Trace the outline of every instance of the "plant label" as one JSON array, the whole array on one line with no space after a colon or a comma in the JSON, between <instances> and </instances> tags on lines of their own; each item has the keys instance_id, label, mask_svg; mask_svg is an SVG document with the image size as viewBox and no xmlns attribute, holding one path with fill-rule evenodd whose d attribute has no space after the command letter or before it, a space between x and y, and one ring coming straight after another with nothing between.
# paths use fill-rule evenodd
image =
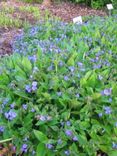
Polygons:
<instances>
[{"instance_id":1,"label":"plant label","mask_svg":"<svg viewBox=\"0 0 117 156\"><path fill-rule=\"evenodd\" d=\"M80 24L82 24L83 23L82 18L83 17L80 16L73 18L73 23Z\"/></svg>"},{"instance_id":2,"label":"plant label","mask_svg":"<svg viewBox=\"0 0 117 156\"><path fill-rule=\"evenodd\" d=\"M107 4L107 8L108 10L112 10L113 9L113 5L111 4Z\"/></svg>"}]
</instances>

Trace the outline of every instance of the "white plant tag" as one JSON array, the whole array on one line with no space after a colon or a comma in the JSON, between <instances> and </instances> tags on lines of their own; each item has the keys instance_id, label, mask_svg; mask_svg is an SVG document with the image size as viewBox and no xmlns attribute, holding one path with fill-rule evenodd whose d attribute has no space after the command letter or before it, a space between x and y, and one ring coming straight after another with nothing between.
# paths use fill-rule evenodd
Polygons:
<instances>
[{"instance_id":1,"label":"white plant tag","mask_svg":"<svg viewBox=\"0 0 117 156\"><path fill-rule=\"evenodd\" d=\"M80 24L82 24L83 23L82 18L83 17L80 16L73 18L73 23Z\"/></svg>"},{"instance_id":2,"label":"white plant tag","mask_svg":"<svg viewBox=\"0 0 117 156\"><path fill-rule=\"evenodd\" d=\"M107 4L107 8L108 10L112 10L113 9L113 5L111 4Z\"/></svg>"}]
</instances>

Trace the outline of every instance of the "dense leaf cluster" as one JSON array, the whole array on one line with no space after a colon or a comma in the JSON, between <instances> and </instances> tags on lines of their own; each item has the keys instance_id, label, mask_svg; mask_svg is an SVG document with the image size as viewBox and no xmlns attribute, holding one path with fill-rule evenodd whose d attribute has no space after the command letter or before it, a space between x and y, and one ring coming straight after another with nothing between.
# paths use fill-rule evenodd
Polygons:
<instances>
[{"instance_id":1,"label":"dense leaf cluster","mask_svg":"<svg viewBox=\"0 0 117 156\"><path fill-rule=\"evenodd\" d=\"M0 140L12 138L12 142L16 149L18 155L22 153L28 156L36 155L39 156L62 156L66 155L75 156L95 156L99 153L105 153L110 156L116 155L117 151L117 49L116 44L117 46L117 18L115 15L114 17L104 18L95 17L81 25L64 23L59 21L54 21L50 20L45 23L41 23L28 29L21 35L17 37L13 44L14 54L10 56L2 58L0 62Z\"/></svg>"}]
</instances>

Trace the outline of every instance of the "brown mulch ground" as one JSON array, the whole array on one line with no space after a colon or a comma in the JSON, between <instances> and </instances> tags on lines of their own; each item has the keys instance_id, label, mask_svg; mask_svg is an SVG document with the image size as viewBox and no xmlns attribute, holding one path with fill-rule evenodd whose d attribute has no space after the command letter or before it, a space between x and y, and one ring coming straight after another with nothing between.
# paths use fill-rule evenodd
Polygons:
<instances>
[{"instance_id":1,"label":"brown mulch ground","mask_svg":"<svg viewBox=\"0 0 117 156\"><path fill-rule=\"evenodd\" d=\"M43 17L44 12L48 10L52 15L53 16L61 17L59 18L62 20L68 22L72 21L73 18L79 16L87 16L92 15L105 16L106 14L107 13L101 10L98 10L92 9L83 5L78 5L68 2L62 2L58 4L53 4L49 7L45 7L40 4L29 4L38 7L41 12L41 13ZM15 36L18 34L20 34L22 30L21 29L11 28L0 28L0 56L7 54L10 54L12 50L11 45L12 44L10 44L14 37ZM6 5L9 7L12 6L15 8L15 12L12 15L12 17L16 18L19 17L22 21L26 19L29 23L34 24L36 21L34 17L31 14L27 13L23 13L18 10L18 7L23 6L28 6L30 5L21 1L15 0L7 0L9 1L0 2L0 9L4 3Z\"/></svg>"}]
</instances>

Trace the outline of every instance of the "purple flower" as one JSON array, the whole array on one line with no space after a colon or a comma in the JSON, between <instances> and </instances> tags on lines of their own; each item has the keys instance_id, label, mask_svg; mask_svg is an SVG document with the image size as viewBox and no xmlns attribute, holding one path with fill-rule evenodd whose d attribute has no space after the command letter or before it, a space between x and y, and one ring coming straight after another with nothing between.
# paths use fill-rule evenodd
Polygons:
<instances>
[{"instance_id":1,"label":"purple flower","mask_svg":"<svg viewBox=\"0 0 117 156\"><path fill-rule=\"evenodd\" d=\"M72 136L73 134L71 130L66 130L65 133L67 136Z\"/></svg>"},{"instance_id":2,"label":"purple flower","mask_svg":"<svg viewBox=\"0 0 117 156\"><path fill-rule=\"evenodd\" d=\"M79 67L82 67L83 65L83 63L81 62L79 62L77 63Z\"/></svg>"},{"instance_id":3,"label":"purple flower","mask_svg":"<svg viewBox=\"0 0 117 156\"><path fill-rule=\"evenodd\" d=\"M27 106L28 105L24 104L22 106L24 110L27 110Z\"/></svg>"},{"instance_id":4,"label":"purple flower","mask_svg":"<svg viewBox=\"0 0 117 156\"><path fill-rule=\"evenodd\" d=\"M112 113L112 109L108 106L105 106L104 108L105 114L111 114Z\"/></svg>"},{"instance_id":5,"label":"purple flower","mask_svg":"<svg viewBox=\"0 0 117 156\"><path fill-rule=\"evenodd\" d=\"M0 133L4 132L5 127L4 126L0 126Z\"/></svg>"},{"instance_id":6,"label":"purple flower","mask_svg":"<svg viewBox=\"0 0 117 156\"><path fill-rule=\"evenodd\" d=\"M36 86L32 86L32 90L34 91L38 89L37 88Z\"/></svg>"},{"instance_id":7,"label":"purple flower","mask_svg":"<svg viewBox=\"0 0 117 156\"><path fill-rule=\"evenodd\" d=\"M33 81L32 84L32 86L37 86L37 81Z\"/></svg>"},{"instance_id":8,"label":"purple flower","mask_svg":"<svg viewBox=\"0 0 117 156\"><path fill-rule=\"evenodd\" d=\"M28 145L27 144L23 144L21 148L21 151L25 153L26 153L28 149L27 150Z\"/></svg>"},{"instance_id":9,"label":"purple flower","mask_svg":"<svg viewBox=\"0 0 117 156\"><path fill-rule=\"evenodd\" d=\"M69 69L72 73L75 69L75 67L74 66L70 66Z\"/></svg>"},{"instance_id":10,"label":"purple flower","mask_svg":"<svg viewBox=\"0 0 117 156\"><path fill-rule=\"evenodd\" d=\"M25 90L29 93L31 93L31 89L30 85L26 85L25 88Z\"/></svg>"},{"instance_id":11,"label":"purple flower","mask_svg":"<svg viewBox=\"0 0 117 156\"><path fill-rule=\"evenodd\" d=\"M36 55L32 55L34 56L28 56L28 59L33 62L36 62L37 58Z\"/></svg>"},{"instance_id":12,"label":"purple flower","mask_svg":"<svg viewBox=\"0 0 117 156\"><path fill-rule=\"evenodd\" d=\"M12 109L16 106L15 105L14 103L10 105L11 110Z\"/></svg>"},{"instance_id":13,"label":"purple flower","mask_svg":"<svg viewBox=\"0 0 117 156\"><path fill-rule=\"evenodd\" d=\"M46 116L41 115L40 118L41 121L46 121L46 119L47 121Z\"/></svg>"},{"instance_id":14,"label":"purple flower","mask_svg":"<svg viewBox=\"0 0 117 156\"><path fill-rule=\"evenodd\" d=\"M78 140L77 136L74 136L73 139L73 141L78 141Z\"/></svg>"},{"instance_id":15,"label":"purple flower","mask_svg":"<svg viewBox=\"0 0 117 156\"><path fill-rule=\"evenodd\" d=\"M101 64L96 64L92 67L95 69L97 69L101 68Z\"/></svg>"},{"instance_id":16,"label":"purple flower","mask_svg":"<svg viewBox=\"0 0 117 156\"><path fill-rule=\"evenodd\" d=\"M33 91L37 90L37 83L38 82L34 81L32 83L32 89Z\"/></svg>"},{"instance_id":17,"label":"purple flower","mask_svg":"<svg viewBox=\"0 0 117 156\"><path fill-rule=\"evenodd\" d=\"M49 71L53 70L53 68L54 70L53 65L51 65L46 69Z\"/></svg>"},{"instance_id":18,"label":"purple flower","mask_svg":"<svg viewBox=\"0 0 117 156\"><path fill-rule=\"evenodd\" d=\"M4 116L5 114L6 119L10 120L14 120L12 119L16 118L17 114L11 110L10 111L5 113Z\"/></svg>"},{"instance_id":19,"label":"purple flower","mask_svg":"<svg viewBox=\"0 0 117 156\"><path fill-rule=\"evenodd\" d=\"M61 67L65 64L61 61L59 63L60 68Z\"/></svg>"},{"instance_id":20,"label":"purple flower","mask_svg":"<svg viewBox=\"0 0 117 156\"><path fill-rule=\"evenodd\" d=\"M104 115L101 113L99 113L98 116L101 117Z\"/></svg>"},{"instance_id":21,"label":"purple flower","mask_svg":"<svg viewBox=\"0 0 117 156\"><path fill-rule=\"evenodd\" d=\"M48 149L52 149L53 147L53 145L51 144L46 144L46 146Z\"/></svg>"},{"instance_id":22,"label":"purple flower","mask_svg":"<svg viewBox=\"0 0 117 156\"><path fill-rule=\"evenodd\" d=\"M69 156L70 154L71 153L67 150L63 153L65 153L65 155Z\"/></svg>"},{"instance_id":23,"label":"purple flower","mask_svg":"<svg viewBox=\"0 0 117 156\"><path fill-rule=\"evenodd\" d=\"M31 112L35 112L35 109L33 108L32 107Z\"/></svg>"},{"instance_id":24,"label":"purple flower","mask_svg":"<svg viewBox=\"0 0 117 156\"><path fill-rule=\"evenodd\" d=\"M67 126L70 126L71 124L70 120L69 122L68 120L66 123Z\"/></svg>"},{"instance_id":25,"label":"purple flower","mask_svg":"<svg viewBox=\"0 0 117 156\"><path fill-rule=\"evenodd\" d=\"M67 81L69 80L69 77L68 76L64 76L64 80Z\"/></svg>"},{"instance_id":26,"label":"purple flower","mask_svg":"<svg viewBox=\"0 0 117 156\"><path fill-rule=\"evenodd\" d=\"M111 95L112 89L110 88L106 89L105 88L102 92L101 91L102 95L106 95L107 96Z\"/></svg>"}]
</instances>

